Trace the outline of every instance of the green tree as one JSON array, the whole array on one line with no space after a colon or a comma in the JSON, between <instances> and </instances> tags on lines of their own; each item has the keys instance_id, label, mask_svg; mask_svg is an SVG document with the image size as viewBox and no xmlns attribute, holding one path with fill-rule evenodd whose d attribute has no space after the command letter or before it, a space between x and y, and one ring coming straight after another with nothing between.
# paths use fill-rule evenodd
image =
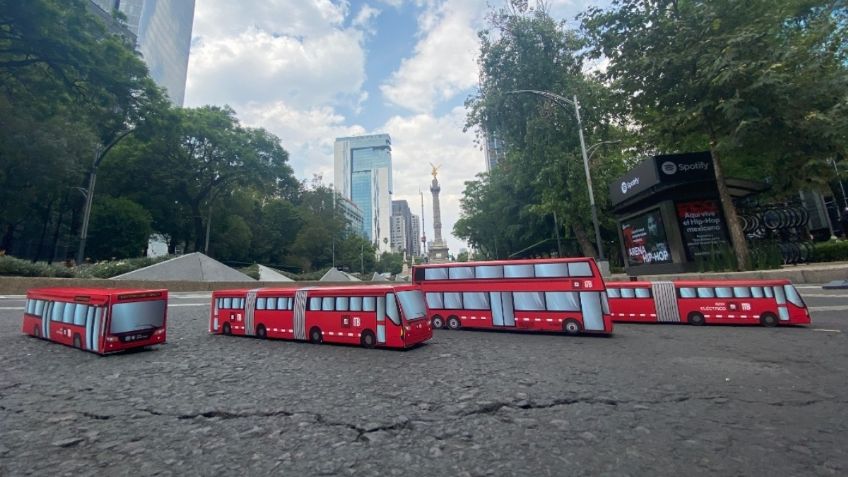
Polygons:
<instances>
[{"instance_id":1,"label":"green tree","mask_svg":"<svg viewBox=\"0 0 848 477\"><path fill-rule=\"evenodd\" d=\"M721 201L739 266L744 270L751 265L747 244L724 179L726 170L738 169L747 160L761 161L760 173L773 173L781 186L797 181L806 163L845 155L846 141L845 114L848 85L845 38L848 13L842 0L755 0L747 2L728 0L616 0L608 11L592 7L583 17L582 28L591 45L590 56L610 60L603 77L612 83L639 130L669 152L694 148L710 149Z\"/></svg>"},{"instance_id":2,"label":"green tree","mask_svg":"<svg viewBox=\"0 0 848 477\"><path fill-rule=\"evenodd\" d=\"M92 239L89 256L94 259L129 258L144 256L151 231L151 216L143 207L126 198L99 197L96 201L97 207L92 209L91 224L91 235Z\"/></svg>"},{"instance_id":3,"label":"green tree","mask_svg":"<svg viewBox=\"0 0 848 477\"><path fill-rule=\"evenodd\" d=\"M376 271L379 273L390 273L394 275L401 273L403 266L403 254L397 253L383 252L380 256L379 260L376 265Z\"/></svg>"}]
</instances>

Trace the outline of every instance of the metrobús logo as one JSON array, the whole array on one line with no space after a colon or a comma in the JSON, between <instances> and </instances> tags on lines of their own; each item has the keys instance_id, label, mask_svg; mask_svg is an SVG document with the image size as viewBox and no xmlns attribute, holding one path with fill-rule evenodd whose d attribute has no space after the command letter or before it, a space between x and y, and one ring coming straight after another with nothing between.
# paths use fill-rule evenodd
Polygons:
<instances>
[{"instance_id":1,"label":"metrob\u00fas logo","mask_svg":"<svg viewBox=\"0 0 848 477\"><path fill-rule=\"evenodd\" d=\"M639 178L637 177L630 181L623 181L621 184L621 191L624 195L625 194L634 187L639 184Z\"/></svg>"},{"instance_id":2,"label":"metrob\u00fas logo","mask_svg":"<svg viewBox=\"0 0 848 477\"><path fill-rule=\"evenodd\" d=\"M701 161L690 164L676 164L671 161L666 161L661 166L661 171L667 175L672 175L679 171L681 172L696 171L701 170L706 172L709 168L709 163L705 161Z\"/></svg>"}]
</instances>

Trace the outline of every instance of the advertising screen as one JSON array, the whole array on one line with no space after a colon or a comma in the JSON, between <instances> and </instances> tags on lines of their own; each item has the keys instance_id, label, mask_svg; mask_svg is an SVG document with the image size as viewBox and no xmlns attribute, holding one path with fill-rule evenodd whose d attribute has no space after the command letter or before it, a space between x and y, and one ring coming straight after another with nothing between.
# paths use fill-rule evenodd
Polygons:
<instances>
[{"instance_id":1,"label":"advertising screen","mask_svg":"<svg viewBox=\"0 0 848 477\"><path fill-rule=\"evenodd\" d=\"M656 209L626 220L621 223L628 264L633 265L668 263L672 262L667 238L660 211Z\"/></svg>"},{"instance_id":2,"label":"advertising screen","mask_svg":"<svg viewBox=\"0 0 848 477\"><path fill-rule=\"evenodd\" d=\"M710 255L713 248L719 244L727 243L727 235L724 222L721 215L719 201L711 200L676 203L676 208L681 230L689 259L692 260Z\"/></svg>"}]
</instances>

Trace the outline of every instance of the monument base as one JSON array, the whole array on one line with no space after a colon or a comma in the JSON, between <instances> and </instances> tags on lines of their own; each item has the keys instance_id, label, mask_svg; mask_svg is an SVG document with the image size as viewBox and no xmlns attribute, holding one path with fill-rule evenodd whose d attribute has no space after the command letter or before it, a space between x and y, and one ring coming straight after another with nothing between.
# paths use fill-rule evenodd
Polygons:
<instances>
[{"instance_id":1,"label":"monument base","mask_svg":"<svg viewBox=\"0 0 848 477\"><path fill-rule=\"evenodd\" d=\"M446 263L450 262L449 251L448 246L443 243L435 243L431 244L428 252L429 263Z\"/></svg>"}]
</instances>

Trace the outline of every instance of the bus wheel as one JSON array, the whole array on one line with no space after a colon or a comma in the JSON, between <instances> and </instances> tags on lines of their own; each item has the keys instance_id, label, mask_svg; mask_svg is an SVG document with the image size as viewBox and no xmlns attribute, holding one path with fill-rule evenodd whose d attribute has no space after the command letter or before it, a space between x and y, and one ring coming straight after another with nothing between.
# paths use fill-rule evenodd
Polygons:
<instances>
[{"instance_id":1,"label":"bus wheel","mask_svg":"<svg viewBox=\"0 0 848 477\"><path fill-rule=\"evenodd\" d=\"M322 343L323 339L321 330L317 327L314 327L310 329L310 342L314 344L318 344Z\"/></svg>"},{"instance_id":2,"label":"bus wheel","mask_svg":"<svg viewBox=\"0 0 848 477\"><path fill-rule=\"evenodd\" d=\"M434 316L433 316L431 324L433 329L440 329L444 328L445 325L444 320L440 315L436 315Z\"/></svg>"},{"instance_id":3,"label":"bus wheel","mask_svg":"<svg viewBox=\"0 0 848 477\"><path fill-rule=\"evenodd\" d=\"M256 332L256 336L261 339L266 339L267 337L267 331L265 327L265 326L261 324L257 326Z\"/></svg>"},{"instance_id":4,"label":"bus wheel","mask_svg":"<svg viewBox=\"0 0 848 477\"><path fill-rule=\"evenodd\" d=\"M230 335L231 333L231 327L229 323L224 323L222 329L223 334L226 335Z\"/></svg>"},{"instance_id":5,"label":"bus wheel","mask_svg":"<svg viewBox=\"0 0 848 477\"><path fill-rule=\"evenodd\" d=\"M566 319L563 323L562 327L564 332L569 335L575 335L579 334L582 330L580 323L574 319Z\"/></svg>"},{"instance_id":6,"label":"bus wheel","mask_svg":"<svg viewBox=\"0 0 848 477\"><path fill-rule=\"evenodd\" d=\"M373 348L376 342L374 334L369 330L367 330L362 333L361 338L361 345L365 348Z\"/></svg>"},{"instance_id":7,"label":"bus wheel","mask_svg":"<svg viewBox=\"0 0 848 477\"><path fill-rule=\"evenodd\" d=\"M75 334L73 338L73 347L76 348L81 349L81 339L79 334Z\"/></svg>"},{"instance_id":8,"label":"bus wheel","mask_svg":"<svg viewBox=\"0 0 848 477\"><path fill-rule=\"evenodd\" d=\"M450 316L447 321L447 325L449 329L456 330L460 328L461 327L461 323L459 319L455 316Z\"/></svg>"},{"instance_id":9,"label":"bus wheel","mask_svg":"<svg viewBox=\"0 0 848 477\"><path fill-rule=\"evenodd\" d=\"M767 313L762 314L760 318L760 322L763 326L768 327L774 327L778 325L778 320L776 316L772 313L767 312Z\"/></svg>"},{"instance_id":10,"label":"bus wheel","mask_svg":"<svg viewBox=\"0 0 848 477\"><path fill-rule=\"evenodd\" d=\"M695 326L700 326L705 324L705 319L703 315L699 313L691 313L688 317L688 323Z\"/></svg>"}]
</instances>

